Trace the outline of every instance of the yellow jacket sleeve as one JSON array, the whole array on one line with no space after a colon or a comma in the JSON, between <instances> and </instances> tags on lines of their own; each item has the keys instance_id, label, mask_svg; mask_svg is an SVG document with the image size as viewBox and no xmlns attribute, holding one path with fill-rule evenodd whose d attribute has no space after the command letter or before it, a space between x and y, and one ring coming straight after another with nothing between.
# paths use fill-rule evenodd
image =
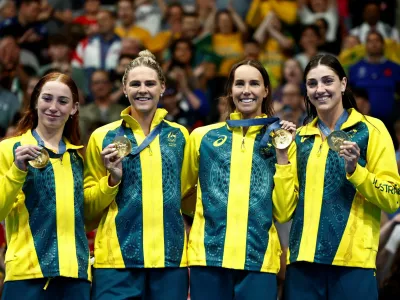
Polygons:
<instances>
[{"instance_id":1,"label":"yellow jacket sleeve","mask_svg":"<svg viewBox=\"0 0 400 300\"><path fill-rule=\"evenodd\" d=\"M202 136L199 135L199 130L195 129L191 134L189 138L188 143L185 148L184 158L183 162L182 171L181 185L182 191L182 212L187 215L193 216L195 210L197 195L196 189L196 185L198 181L199 161L199 148Z\"/></svg>"},{"instance_id":2,"label":"yellow jacket sleeve","mask_svg":"<svg viewBox=\"0 0 400 300\"><path fill-rule=\"evenodd\" d=\"M5 140L0 143L0 191L1 189L0 198L0 221L3 221L11 211L15 202L17 201L17 197L21 190L25 181L26 176L27 172L21 170L14 164L13 143L9 140Z\"/></svg>"},{"instance_id":3,"label":"yellow jacket sleeve","mask_svg":"<svg viewBox=\"0 0 400 300\"><path fill-rule=\"evenodd\" d=\"M280 20L289 24L293 24L297 18L297 2L292 0L286 0L282 1L272 0L265 1L257 0L253 0L251 4L248 12L246 16L246 21L249 26L254 28L259 26L265 16L271 11L275 13Z\"/></svg>"},{"instance_id":4,"label":"yellow jacket sleeve","mask_svg":"<svg viewBox=\"0 0 400 300\"><path fill-rule=\"evenodd\" d=\"M297 2L295 1L279 1L273 0L275 1L271 1L271 6L273 11L275 12L279 19L288 24L294 24L297 18Z\"/></svg>"},{"instance_id":5,"label":"yellow jacket sleeve","mask_svg":"<svg viewBox=\"0 0 400 300\"><path fill-rule=\"evenodd\" d=\"M102 146L102 135L95 131L91 136L89 140L86 152L86 156L84 172L84 190L85 206L84 204L85 219L89 221L99 219L103 213L103 212L112 202L118 192L119 184L113 187L108 186L108 176L107 171L103 164L101 156Z\"/></svg>"},{"instance_id":6,"label":"yellow jacket sleeve","mask_svg":"<svg viewBox=\"0 0 400 300\"><path fill-rule=\"evenodd\" d=\"M288 152L289 160L289 164L283 165L276 164L276 169L274 177L274 188L272 196L273 206L273 214L275 218L278 222L282 223L286 222L291 219L297 204L298 200L298 182L297 177L296 154L296 144L293 142L290 146Z\"/></svg>"},{"instance_id":7,"label":"yellow jacket sleeve","mask_svg":"<svg viewBox=\"0 0 400 300\"><path fill-rule=\"evenodd\" d=\"M367 164L365 168L358 164L354 173L346 177L366 199L368 201L385 211L391 213L395 212L399 208L400 196L400 180L395 157L395 152L392 140L385 126L380 120L373 118L368 118L366 124L369 128L370 134L367 153Z\"/></svg>"}]
</instances>

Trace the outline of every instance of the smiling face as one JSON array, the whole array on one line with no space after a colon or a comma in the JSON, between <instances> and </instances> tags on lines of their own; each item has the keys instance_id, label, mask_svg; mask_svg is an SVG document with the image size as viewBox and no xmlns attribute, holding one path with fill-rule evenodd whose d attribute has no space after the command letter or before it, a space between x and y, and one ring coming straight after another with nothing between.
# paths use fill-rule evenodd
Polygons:
<instances>
[{"instance_id":1,"label":"smiling face","mask_svg":"<svg viewBox=\"0 0 400 300\"><path fill-rule=\"evenodd\" d=\"M262 114L262 107L263 99L267 97L268 93L268 87L264 86L264 81L261 73L255 67L248 65L242 65L236 69L234 77L232 88L232 97L237 111L241 112L244 118L253 118Z\"/></svg>"},{"instance_id":2,"label":"smiling face","mask_svg":"<svg viewBox=\"0 0 400 300\"><path fill-rule=\"evenodd\" d=\"M58 130L63 129L69 117L77 112L78 104L73 102L73 97L70 88L64 83L57 81L48 81L43 86L37 100L38 127L43 127L49 129L54 129Z\"/></svg>"},{"instance_id":3,"label":"smiling face","mask_svg":"<svg viewBox=\"0 0 400 300\"><path fill-rule=\"evenodd\" d=\"M310 101L315 107L318 114L329 112L335 113L343 109L342 96L342 92L344 92L346 88L347 80L345 76L341 81L338 75L329 67L320 64L310 70L306 77L306 81L307 95Z\"/></svg>"},{"instance_id":4,"label":"smiling face","mask_svg":"<svg viewBox=\"0 0 400 300\"><path fill-rule=\"evenodd\" d=\"M165 85L161 83L159 79L156 71L151 68L144 66L139 66L134 68L129 71L124 89L125 94L127 95L132 108L132 113L141 114L147 115L155 113L159 101L160 95L165 89Z\"/></svg>"}]
</instances>

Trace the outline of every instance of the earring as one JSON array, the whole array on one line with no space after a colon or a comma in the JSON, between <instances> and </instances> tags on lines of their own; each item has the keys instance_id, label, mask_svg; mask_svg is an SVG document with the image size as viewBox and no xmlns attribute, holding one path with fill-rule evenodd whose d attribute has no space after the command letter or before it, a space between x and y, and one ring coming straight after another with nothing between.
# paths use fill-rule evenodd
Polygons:
<instances>
[{"instance_id":1,"label":"earring","mask_svg":"<svg viewBox=\"0 0 400 300\"><path fill-rule=\"evenodd\" d=\"M342 96L344 96L345 91L342 91Z\"/></svg>"},{"instance_id":2,"label":"earring","mask_svg":"<svg viewBox=\"0 0 400 300\"><path fill-rule=\"evenodd\" d=\"M161 99L163 97L163 93L161 93L160 95Z\"/></svg>"},{"instance_id":3,"label":"earring","mask_svg":"<svg viewBox=\"0 0 400 300\"><path fill-rule=\"evenodd\" d=\"M126 99L128 97L126 93L125 95Z\"/></svg>"},{"instance_id":4,"label":"earring","mask_svg":"<svg viewBox=\"0 0 400 300\"><path fill-rule=\"evenodd\" d=\"M71 120L73 118L73 114L71 114L70 117Z\"/></svg>"}]
</instances>

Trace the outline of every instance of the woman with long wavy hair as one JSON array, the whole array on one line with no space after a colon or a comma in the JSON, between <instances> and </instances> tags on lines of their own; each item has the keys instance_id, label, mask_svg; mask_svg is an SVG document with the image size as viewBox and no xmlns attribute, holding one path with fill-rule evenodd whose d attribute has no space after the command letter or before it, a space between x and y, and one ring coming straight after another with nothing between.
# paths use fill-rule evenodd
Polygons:
<instances>
[{"instance_id":1,"label":"woman with long wavy hair","mask_svg":"<svg viewBox=\"0 0 400 300\"><path fill-rule=\"evenodd\" d=\"M18 124L15 136L0 142L0 188L3 192L0 197L0 220L6 220L7 239L6 272L3 299L79 299L90 299L90 270L88 245L85 233L83 213L83 160L80 153L80 139L78 121L78 89L70 77L60 73L50 73L40 79L33 91L27 110Z\"/></svg>"}]
</instances>

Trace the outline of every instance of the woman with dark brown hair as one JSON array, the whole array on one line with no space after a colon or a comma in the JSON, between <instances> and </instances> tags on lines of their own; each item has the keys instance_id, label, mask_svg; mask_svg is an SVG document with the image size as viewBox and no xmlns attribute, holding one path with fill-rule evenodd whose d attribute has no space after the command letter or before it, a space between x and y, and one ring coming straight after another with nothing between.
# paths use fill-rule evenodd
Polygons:
<instances>
[{"instance_id":1,"label":"woman with dark brown hair","mask_svg":"<svg viewBox=\"0 0 400 300\"><path fill-rule=\"evenodd\" d=\"M276 273L279 271L281 250L277 232L274 223L274 218L283 223L289 220L285 212L290 210L292 198L284 197L277 199L274 189L279 189L292 167L289 161L292 151L288 149L291 141L290 134L286 135L287 143L281 147L274 148L273 141L269 140L269 131L278 123L285 129L294 133L296 126L292 123L271 118L273 114L270 92L270 80L267 72L259 62L254 60L245 60L233 66L227 82L225 96L228 121L197 128L190 135L189 144L185 153L182 173L183 203L191 202L186 200L197 184L197 196L195 201L183 207L185 213L194 216L188 244L188 263L190 267L190 287L191 299L225 299L277 299Z\"/></svg>"},{"instance_id":2,"label":"woman with dark brown hair","mask_svg":"<svg viewBox=\"0 0 400 300\"><path fill-rule=\"evenodd\" d=\"M7 271L2 299L90 299L90 270L88 244L85 234L83 212L83 160L79 152L81 148L78 121L78 105L79 100L77 87L69 76L59 73L50 73L40 79L33 91L29 105L17 127L15 136L0 142L0 188L3 192L0 197L0 219L6 221L8 247L5 260Z\"/></svg>"}]
</instances>

